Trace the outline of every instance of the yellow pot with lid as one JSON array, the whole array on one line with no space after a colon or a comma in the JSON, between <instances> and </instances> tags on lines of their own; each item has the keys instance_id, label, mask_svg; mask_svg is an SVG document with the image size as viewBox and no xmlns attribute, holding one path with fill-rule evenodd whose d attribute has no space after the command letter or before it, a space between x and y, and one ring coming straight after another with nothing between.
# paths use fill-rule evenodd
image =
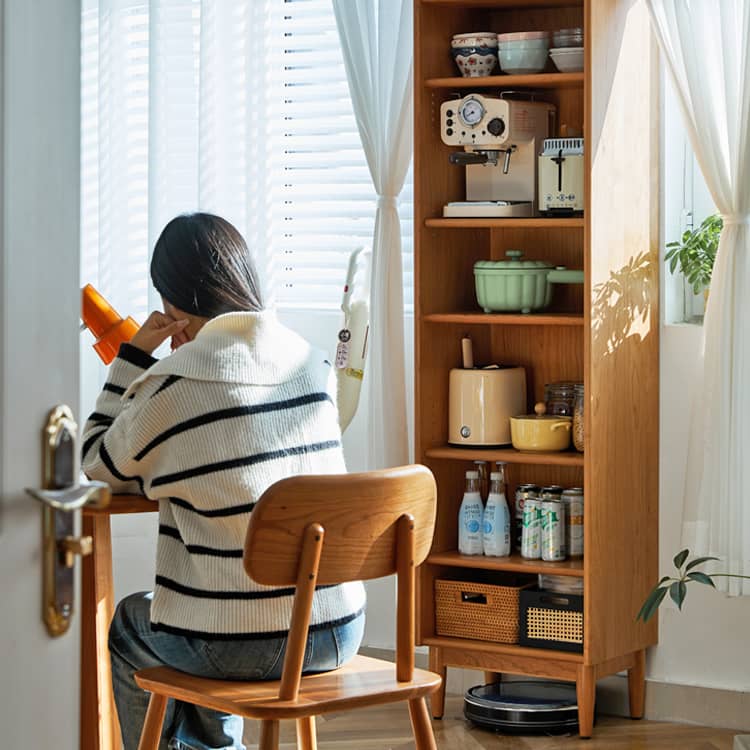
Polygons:
<instances>
[{"instance_id":1,"label":"yellow pot with lid","mask_svg":"<svg viewBox=\"0 0 750 750\"><path fill-rule=\"evenodd\" d=\"M545 414L546 408L544 402L538 402L535 407L535 414L521 415L510 418L511 439L513 447L520 451L550 452L566 450L570 446L572 423L572 417Z\"/></svg>"}]
</instances>

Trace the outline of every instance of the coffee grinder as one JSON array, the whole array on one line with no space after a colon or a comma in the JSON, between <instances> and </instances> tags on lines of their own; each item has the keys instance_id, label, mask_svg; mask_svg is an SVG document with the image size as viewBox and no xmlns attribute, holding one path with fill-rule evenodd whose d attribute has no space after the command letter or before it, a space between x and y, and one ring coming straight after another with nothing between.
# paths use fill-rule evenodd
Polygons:
<instances>
[{"instance_id":1,"label":"coffee grinder","mask_svg":"<svg viewBox=\"0 0 750 750\"><path fill-rule=\"evenodd\" d=\"M538 155L554 124L555 107L547 103L488 96L472 93L461 98L448 101L441 105L441 139L448 146L463 146L463 151L450 153L450 162L466 168L466 201L450 202L444 206L443 217L529 217L535 215L537 204Z\"/></svg>"}]
</instances>

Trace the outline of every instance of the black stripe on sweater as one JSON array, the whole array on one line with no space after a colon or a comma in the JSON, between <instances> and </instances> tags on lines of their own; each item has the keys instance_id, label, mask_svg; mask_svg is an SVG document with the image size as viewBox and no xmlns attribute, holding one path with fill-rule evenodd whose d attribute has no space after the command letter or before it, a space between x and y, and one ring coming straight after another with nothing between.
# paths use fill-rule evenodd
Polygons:
<instances>
[{"instance_id":1,"label":"black stripe on sweater","mask_svg":"<svg viewBox=\"0 0 750 750\"><path fill-rule=\"evenodd\" d=\"M160 631L191 638L199 638L205 640L252 641L283 638L288 636L288 631L255 632L245 633L215 633L179 628L161 623L151 622L151 631ZM352 622L365 613L363 608L354 613L335 620L309 625L309 632L338 627Z\"/></svg>"},{"instance_id":2,"label":"black stripe on sweater","mask_svg":"<svg viewBox=\"0 0 750 750\"><path fill-rule=\"evenodd\" d=\"M194 468L157 477L153 479L151 486L155 487L186 479L213 473L252 465L286 457L319 452L339 447L341 442L337 440L330 440L324 442L291 447L210 464L201 465Z\"/></svg>"},{"instance_id":3,"label":"black stripe on sweater","mask_svg":"<svg viewBox=\"0 0 750 750\"><path fill-rule=\"evenodd\" d=\"M209 510L198 509L186 500L174 497L169 497L169 502L179 507L190 511L205 517L222 517L245 514L251 512L256 504L255 502Z\"/></svg>"},{"instance_id":4,"label":"black stripe on sweater","mask_svg":"<svg viewBox=\"0 0 750 750\"><path fill-rule=\"evenodd\" d=\"M269 412L275 412L299 407L305 405L327 401L333 404L330 395L324 392L319 392L286 400L254 405L240 406L213 411L176 424L157 436L135 455L135 459L140 460L156 447L171 437L195 428L223 420Z\"/></svg>"},{"instance_id":5,"label":"black stripe on sweater","mask_svg":"<svg viewBox=\"0 0 750 750\"><path fill-rule=\"evenodd\" d=\"M123 482L132 481L136 481L139 485L142 494L145 495L145 489L143 479L139 475L131 476L127 476L121 473L116 467L104 444L104 440L100 442L99 455L105 466L116 479Z\"/></svg>"},{"instance_id":6,"label":"black stripe on sweater","mask_svg":"<svg viewBox=\"0 0 750 750\"><path fill-rule=\"evenodd\" d=\"M161 575L157 575L155 581L157 585L183 595L201 599L234 600L255 600L277 598L294 595L295 587L289 587L258 591L228 591L199 589L185 585Z\"/></svg>"},{"instance_id":7,"label":"black stripe on sweater","mask_svg":"<svg viewBox=\"0 0 750 750\"><path fill-rule=\"evenodd\" d=\"M111 425L114 421L114 417L98 412L94 412L89 415L87 422L93 422L98 424L102 424Z\"/></svg>"},{"instance_id":8,"label":"black stripe on sweater","mask_svg":"<svg viewBox=\"0 0 750 750\"><path fill-rule=\"evenodd\" d=\"M104 426L103 428L94 433L90 435L84 443L82 447L81 460L84 461L88 453L91 448L99 438L105 434L109 428L108 426Z\"/></svg>"},{"instance_id":9,"label":"black stripe on sweater","mask_svg":"<svg viewBox=\"0 0 750 750\"><path fill-rule=\"evenodd\" d=\"M122 343L118 351L119 358L144 370L149 368L157 362L158 360L137 347L127 343Z\"/></svg>"},{"instance_id":10,"label":"black stripe on sweater","mask_svg":"<svg viewBox=\"0 0 750 750\"><path fill-rule=\"evenodd\" d=\"M118 386L112 383L108 382L104 384L103 389L104 390L115 394L121 396L125 393L126 389L120 386Z\"/></svg>"},{"instance_id":11,"label":"black stripe on sweater","mask_svg":"<svg viewBox=\"0 0 750 750\"><path fill-rule=\"evenodd\" d=\"M157 395L165 390L174 384L182 379L182 377L174 374L167 377L164 381L154 393L152 397Z\"/></svg>"},{"instance_id":12,"label":"black stripe on sweater","mask_svg":"<svg viewBox=\"0 0 750 750\"><path fill-rule=\"evenodd\" d=\"M159 534L165 536L173 538L181 542L190 554L200 555L223 558L243 558L244 549L225 549L213 548L200 545L186 544L182 538L178 529L168 526L160 524L159 529Z\"/></svg>"}]
</instances>

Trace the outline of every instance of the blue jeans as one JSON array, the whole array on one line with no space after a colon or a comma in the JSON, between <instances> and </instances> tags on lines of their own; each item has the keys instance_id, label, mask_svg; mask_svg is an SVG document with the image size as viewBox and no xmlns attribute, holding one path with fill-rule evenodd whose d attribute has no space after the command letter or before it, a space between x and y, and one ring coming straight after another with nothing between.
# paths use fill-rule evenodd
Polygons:
<instances>
[{"instance_id":1,"label":"blue jeans","mask_svg":"<svg viewBox=\"0 0 750 750\"><path fill-rule=\"evenodd\" d=\"M175 635L150 629L150 593L143 592L126 597L118 605L110 628L109 639L113 685L124 750L137 750L150 695L138 687L134 680L134 672L144 668L167 665L181 671L210 678L246 680L272 680L280 678L286 647L286 637L243 641L206 640ZM171 700L167 707L159 750L245 750L242 740L243 718ZM365 618L363 613L345 625L310 632L304 659L304 673L334 670L357 653L362 638Z\"/></svg>"}]
</instances>

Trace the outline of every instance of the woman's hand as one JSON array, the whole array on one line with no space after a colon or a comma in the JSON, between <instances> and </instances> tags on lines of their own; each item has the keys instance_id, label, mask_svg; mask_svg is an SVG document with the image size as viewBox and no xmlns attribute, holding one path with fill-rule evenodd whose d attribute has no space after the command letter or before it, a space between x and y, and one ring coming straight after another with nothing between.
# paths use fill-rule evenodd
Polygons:
<instances>
[{"instance_id":1,"label":"woman's hand","mask_svg":"<svg viewBox=\"0 0 750 750\"><path fill-rule=\"evenodd\" d=\"M167 314L157 311L153 311L129 343L150 355L168 338L172 338L172 349L176 348L187 340L183 330L189 325L189 319L176 320Z\"/></svg>"}]
</instances>

